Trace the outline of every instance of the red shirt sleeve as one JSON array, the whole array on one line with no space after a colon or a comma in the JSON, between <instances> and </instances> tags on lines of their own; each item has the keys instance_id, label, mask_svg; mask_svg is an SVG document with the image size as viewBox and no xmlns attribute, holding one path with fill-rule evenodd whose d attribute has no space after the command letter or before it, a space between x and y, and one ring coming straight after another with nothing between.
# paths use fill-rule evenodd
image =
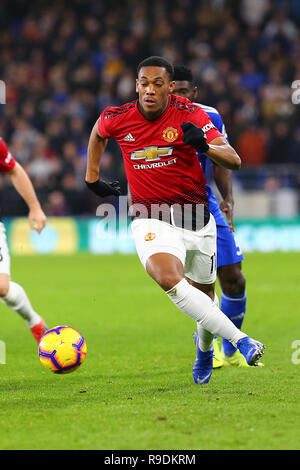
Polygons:
<instances>
[{"instance_id":1,"label":"red shirt sleeve","mask_svg":"<svg viewBox=\"0 0 300 470\"><path fill-rule=\"evenodd\" d=\"M204 111L200 108L199 109L195 114L195 117L190 121L192 122L199 127L201 127L204 132L206 136L206 140L208 144L213 140L218 137L224 137L214 125L209 115Z\"/></svg>"},{"instance_id":2,"label":"red shirt sleeve","mask_svg":"<svg viewBox=\"0 0 300 470\"><path fill-rule=\"evenodd\" d=\"M8 150L7 146L5 142L1 137L0 139L0 172L7 172L11 171L15 167L16 161Z\"/></svg>"},{"instance_id":3,"label":"red shirt sleeve","mask_svg":"<svg viewBox=\"0 0 300 470\"><path fill-rule=\"evenodd\" d=\"M107 119L106 116L106 110L104 110L101 114L98 120L98 132L102 138L107 138L112 137L111 132L110 134L109 123L110 119Z\"/></svg>"}]
</instances>

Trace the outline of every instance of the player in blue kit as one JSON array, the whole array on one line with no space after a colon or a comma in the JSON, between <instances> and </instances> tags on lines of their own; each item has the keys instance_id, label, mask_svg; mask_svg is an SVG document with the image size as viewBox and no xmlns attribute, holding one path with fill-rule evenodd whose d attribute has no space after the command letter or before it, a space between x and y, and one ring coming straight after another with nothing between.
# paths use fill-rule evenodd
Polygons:
<instances>
[{"instance_id":1,"label":"player in blue kit","mask_svg":"<svg viewBox=\"0 0 300 470\"><path fill-rule=\"evenodd\" d=\"M222 292L221 299L221 309L240 330L245 315L246 305L245 278L242 272L241 262L244 257L234 235L233 216L232 171L213 164L211 160L203 154L199 154L199 159L205 175L207 192L209 203L209 209L215 219L217 227L217 273ZM224 365L248 366L244 357L228 340L222 339L222 352L218 341L214 340L214 358L213 365L215 369ZM175 94L190 99L193 103L197 96L197 88L194 83L192 72L184 66L174 66ZM207 113L218 130L228 139L223 121L219 113L215 108L201 104L198 105ZM210 184L213 179L223 199L220 204L214 194Z\"/></svg>"}]
</instances>

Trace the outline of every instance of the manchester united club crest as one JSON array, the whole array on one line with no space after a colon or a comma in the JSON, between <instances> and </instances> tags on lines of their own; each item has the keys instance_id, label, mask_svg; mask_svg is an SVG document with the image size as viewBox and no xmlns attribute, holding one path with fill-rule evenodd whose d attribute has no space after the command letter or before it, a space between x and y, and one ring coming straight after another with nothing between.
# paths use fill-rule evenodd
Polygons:
<instances>
[{"instance_id":1,"label":"manchester united club crest","mask_svg":"<svg viewBox=\"0 0 300 470\"><path fill-rule=\"evenodd\" d=\"M162 135L164 140L170 143L170 142L174 142L177 138L178 136L178 132L176 128L172 127L167 127L163 132L163 134Z\"/></svg>"},{"instance_id":2,"label":"manchester united club crest","mask_svg":"<svg viewBox=\"0 0 300 470\"><path fill-rule=\"evenodd\" d=\"M146 236L145 234L145 241L151 241L155 239L156 235L157 234L153 233L149 232Z\"/></svg>"}]
</instances>

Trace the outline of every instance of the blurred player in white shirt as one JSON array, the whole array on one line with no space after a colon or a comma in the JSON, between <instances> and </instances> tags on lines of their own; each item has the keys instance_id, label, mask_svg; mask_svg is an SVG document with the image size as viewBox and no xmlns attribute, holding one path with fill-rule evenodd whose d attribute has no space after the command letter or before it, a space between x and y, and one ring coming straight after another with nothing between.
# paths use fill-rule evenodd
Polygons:
<instances>
[{"instance_id":1,"label":"blurred player in white shirt","mask_svg":"<svg viewBox=\"0 0 300 470\"><path fill-rule=\"evenodd\" d=\"M10 277L10 258L8 249L4 224L0 221L0 301L23 318L38 343L47 329L43 318L35 312L22 286L12 281ZM30 228L40 233L46 225L46 217L41 207L32 184L27 174L19 163L13 157L8 150L5 141L0 137L0 172L5 173L9 176L14 187L27 204L29 211L28 215Z\"/></svg>"}]
</instances>

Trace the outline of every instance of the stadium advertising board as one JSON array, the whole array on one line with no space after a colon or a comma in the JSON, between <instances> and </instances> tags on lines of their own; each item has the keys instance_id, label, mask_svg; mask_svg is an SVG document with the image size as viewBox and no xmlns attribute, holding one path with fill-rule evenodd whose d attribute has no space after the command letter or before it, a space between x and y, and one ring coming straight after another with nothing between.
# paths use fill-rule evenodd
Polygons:
<instances>
[{"instance_id":1,"label":"stadium advertising board","mask_svg":"<svg viewBox=\"0 0 300 470\"><path fill-rule=\"evenodd\" d=\"M46 228L40 235L31 231L26 218L8 219L4 221L7 230L9 246L12 254L19 255L48 254L72 254L82 251L86 251L96 254L109 254L114 253L131 254L136 252L130 229L126 221L111 225L106 220L99 218L75 218L69 217L53 218L49 217ZM300 251L300 218L294 219L239 220L235 221L235 235L241 250L245 252Z\"/></svg>"}]
</instances>

